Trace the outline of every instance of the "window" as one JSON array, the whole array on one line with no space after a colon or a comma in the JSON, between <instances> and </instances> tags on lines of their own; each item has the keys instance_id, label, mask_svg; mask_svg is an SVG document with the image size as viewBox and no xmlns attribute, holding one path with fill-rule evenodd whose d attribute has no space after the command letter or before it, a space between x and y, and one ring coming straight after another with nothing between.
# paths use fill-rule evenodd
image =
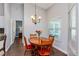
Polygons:
<instances>
[{"instance_id":1,"label":"window","mask_svg":"<svg viewBox=\"0 0 79 59\"><path fill-rule=\"evenodd\" d=\"M69 15L70 19L70 27L71 35L71 39L74 40L76 39L76 7L74 5L72 9L70 12L70 17Z\"/></svg>"},{"instance_id":2,"label":"window","mask_svg":"<svg viewBox=\"0 0 79 59\"><path fill-rule=\"evenodd\" d=\"M49 34L52 35L53 35L57 38L61 37L60 36L60 21L56 20L51 20L53 21L49 21Z\"/></svg>"}]
</instances>

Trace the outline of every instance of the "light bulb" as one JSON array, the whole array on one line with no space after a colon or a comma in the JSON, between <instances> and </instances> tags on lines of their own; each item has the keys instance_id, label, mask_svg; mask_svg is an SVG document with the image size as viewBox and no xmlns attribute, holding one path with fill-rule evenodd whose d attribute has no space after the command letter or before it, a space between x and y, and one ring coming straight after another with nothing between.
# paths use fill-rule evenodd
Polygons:
<instances>
[{"instance_id":1,"label":"light bulb","mask_svg":"<svg viewBox=\"0 0 79 59\"><path fill-rule=\"evenodd\" d=\"M34 16L31 16L32 19Z\"/></svg>"},{"instance_id":2,"label":"light bulb","mask_svg":"<svg viewBox=\"0 0 79 59\"><path fill-rule=\"evenodd\" d=\"M35 20L35 16L31 16L32 19Z\"/></svg>"},{"instance_id":3,"label":"light bulb","mask_svg":"<svg viewBox=\"0 0 79 59\"><path fill-rule=\"evenodd\" d=\"M40 15L38 19L41 19L42 17Z\"/></svg>"}]
</instances>

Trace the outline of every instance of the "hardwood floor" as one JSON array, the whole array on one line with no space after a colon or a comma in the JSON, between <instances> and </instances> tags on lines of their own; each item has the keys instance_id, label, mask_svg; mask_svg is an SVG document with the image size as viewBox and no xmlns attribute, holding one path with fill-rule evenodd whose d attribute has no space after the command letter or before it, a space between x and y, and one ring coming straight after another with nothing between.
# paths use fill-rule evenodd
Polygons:
<instances>
[{"instance_id":1,"label":"hardwood floor","mask_svg":"<svg viewBox=\"0 0 79 59\"><path fill-rule=\"evenodd\" d=\"M24 48L22 44L23 43L19 44L18 45L17 41L16 39L14 43L6 53L6 56L24 56ZM51 56L68 56L55 48L52 48L54 52L54 55L53 52ZM31 56L31 52L29 51L27 51L26 56Z\"/></svg>"}]
</instances>

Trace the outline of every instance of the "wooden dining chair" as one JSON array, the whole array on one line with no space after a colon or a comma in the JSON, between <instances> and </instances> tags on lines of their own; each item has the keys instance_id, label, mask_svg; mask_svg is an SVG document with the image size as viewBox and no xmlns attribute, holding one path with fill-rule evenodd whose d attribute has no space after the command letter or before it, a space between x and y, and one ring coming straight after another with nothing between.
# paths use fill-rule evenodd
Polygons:
<instances>
[{"instance_id":1,"label":"wooden dining chair","mask_svg":"<svg viewBox=\"0 0 79 59\"><path fill-rule=\"evenodd\" d=\"M24 45L25 49L24 56L28 50L29 51L31 52L32 50L32 45L30 43L28 46L27 41L27 40L25 36L24 37Z\"/></svg>"},{"instance_id":2,"label":"wooden dining chair","mask_svg":"<svg viewBox=\"0 0 79 59\"><path fill-rule=\"evenodd\" d=\"M40 50L38 50L39 55L42 56L47 56L51 55L52 49L52 45L54 41L54 37L52 36L51 35L48 39L48 44L50 41L51 44L47 46L42 46ZM42 43L44 43L43 41ZM45 41L45 43L46 43L46 42Z\"/></svg>"},{"instance_id":3,"label":"wooden dining chair","mask_svg":"<svg viewBox=\"0 0 79 59\"><path fill-rule=\"evenodd\" d=\"M6 39L6 35L2 35L1 37L0 35L0 56L5 56L5 49Z\"/></svg>"},{"instance_id":4,"label":"wooden dining chair","mask_svg":"<svg viewBox=\"0 0 79 59\"><path fill-rule=\"evenodd\" d=\"M30 34L30 39L35 38L37 38L37 34Z\"/></svg>"},{"instance_id":5,"label":"wooden dining chair","mask_svg":"<svg viewBox=\"0 0 79 59\"><path fill-rule=\"evenodd\" d=\"M49 54L54 54L53 48L54 42L54 38L55 40L54 36L50 35L49 34L48 40L50 40L51 41L50 50L51 53Z\"/></svg>"}]
</instances>

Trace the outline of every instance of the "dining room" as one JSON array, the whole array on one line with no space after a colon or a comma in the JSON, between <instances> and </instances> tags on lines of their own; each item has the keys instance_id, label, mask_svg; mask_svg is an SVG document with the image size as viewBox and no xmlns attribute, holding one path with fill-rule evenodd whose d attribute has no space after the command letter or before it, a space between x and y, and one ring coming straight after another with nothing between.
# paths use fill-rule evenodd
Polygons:
<instances>
[{"instance_id":1,"label":"dining room","mask_svg":"<svg viewBox=\"0 0 79 59\"><path fill-rule=\"evenodd\" d=\"M5 49L6 53L5 51L5 56L63 56L78 55L78 48L77 50L78 46L77 46L78 44L77 40L79 39L75 38L76 34L78 34L73 31L73 32L70 31L74 29L72 28L73 26L75 31L78 30L74 27L75 23L71 20L76 19L73 21L77 21L76 18L77 18L75 14L77 13L77 7L76 9L77 4L73 3L9 3L11 4L7 3L2 4L0 5L1 7L2 5L1 9L3 7L4 11L3 10L4 14L2 18L2 15L0 18L5 19L1 21L1 25L4 21L5 23L6 24L2 25L5 30L4 33L6 33L6 40ZM16 23L17 21L21 21L21 25ZM73 24L71 28L70 26L71 22L73 22L74 26ZM16 36L17 33L17 38ZM3 9L0 10L1 11ZM70 19L71 21L69 21ZM18 24L18 28L17 26ZM17 31L16 29L17 27ZM18 30L18 34L17 32ZM73 35L73 39L72 37ZM75 44L76 42L77 44ZM73 16L74 14L74 17ZM76 40L73 40L74 39Z\"/></svg>"},{"instance_id":2,"label":"dining room","mask_svg":"<svg viewBox=\"0 0 79 59\"><path fill-rule=\"evenodd\" d=\"M48 21L45 20L47 20L46 15L47 17L45 9L46 11L47 7L46 8L44 8L46 4L42 4L43 5L40 4L38 4L34 3L36 4L30 3L32 4L11 4L10 8L11 6L12 9L11 10L12 16L10 17L15 17L16 20L17 18L23 20L22 32L22 36L20 36L14 40L13 46L9 48L11 49L9 50L8 51L6 55L30 55L30 54L34 56L37 55L37 56L42 55L43 57L42 52L46 52L47 55L66 55L66 54L57 49L52 47L54 44L55 40L55 36L51 34L54 32L48 32L48 29L51 29L47 27L50 25L53 25L51 24L50 24L51 20L49 23L49 24L48 26ZM19 13L21 15L19 16L17 15L16 17L15 14L16 14ZM46 5L50 5L48 7L49 7L53 5L54 4L48 4ZM59 52L55 54L53 50L54 49L56 53L57 51ZM34 37L32 40L31 35L35 36ZM20 16L25 17L23 18L25 19L20 18ZM18 10L18 12L16 11L16 13L15 13L14 9L15 10ZM22 53L19 52L20 50L20 49L24 50L20 52ZM44 7L39 7L41 6L44 5L42 6ZM25 9L22 8L23 6L24 8ZM52 37L52 41L51 38L50 37ZM27 51L31 50L30 51L30 52ZM15 53L13 52L16 51ZM18 9L22 9L20 10ZM24 13L24 16L23 15ZM16 48L13 48L14 47ZM20 48L21 47L23 48ZM11 53L12 52L14 53Z\"/></svg>"}]
</instances>

